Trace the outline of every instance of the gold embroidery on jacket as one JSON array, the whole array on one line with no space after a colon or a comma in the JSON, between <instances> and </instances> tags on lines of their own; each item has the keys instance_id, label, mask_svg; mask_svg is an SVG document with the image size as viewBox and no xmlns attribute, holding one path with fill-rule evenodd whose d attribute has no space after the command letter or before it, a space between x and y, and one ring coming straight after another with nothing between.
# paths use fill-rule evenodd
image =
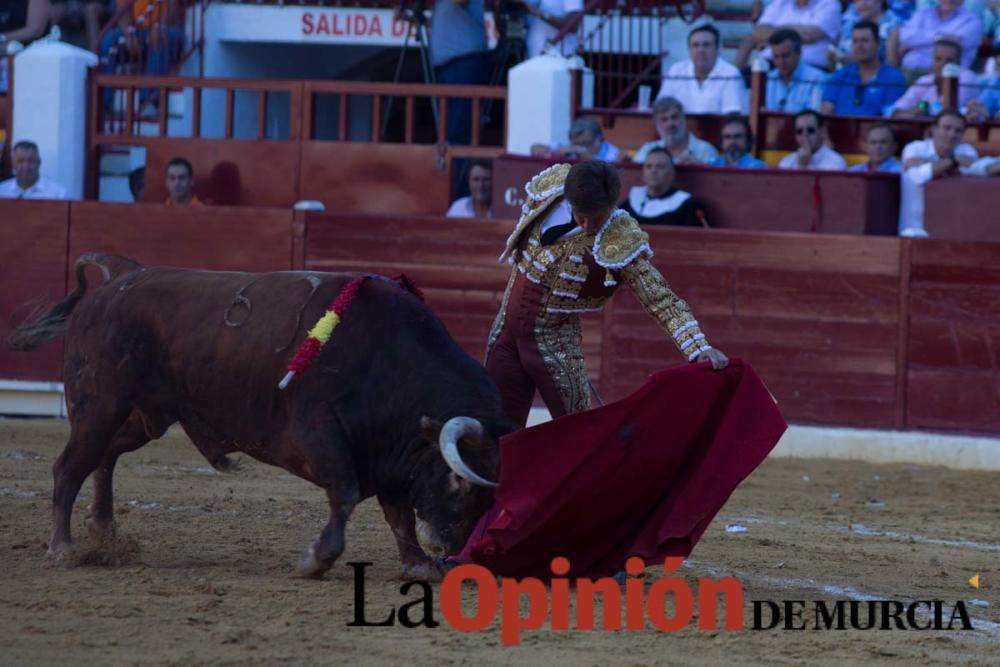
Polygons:
<instances>
[{"instance_id":1,"label":"gold embroidery on jacket","mask_svg":"<svg viewBox=\"0 0 1000 667\"><path fill-rule=\"evenodd\" d=\"M621 270L621 276L647 312L669 333L677 346L688 358L694 351L710 346L686 302L675 294L657 270L646 257L640 256Z\"/></svg>"}]
</instances>

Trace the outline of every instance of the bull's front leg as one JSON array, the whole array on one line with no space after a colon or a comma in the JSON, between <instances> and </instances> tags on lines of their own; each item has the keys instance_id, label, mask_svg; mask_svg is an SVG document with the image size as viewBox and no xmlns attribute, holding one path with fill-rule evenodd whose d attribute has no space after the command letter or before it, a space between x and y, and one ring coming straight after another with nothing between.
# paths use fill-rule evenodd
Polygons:
<instances>
[{"instance_id":1,"label":"bull's front leg","mask_svg":"<svg viewBox=\"0 0 1000 667\"><path fill-rule=\"evenodd\" d=\"M331 568L345 549L345 530L347 522L358 501L357 494L346 494L339 490L327 488L330 510L330 518L323 529L304 551L298 570L302 577L320 578Z\"/></svg>"},{"instance_id":2,"label":"bull's front leg","mask_svg":"<svg viewBox=\"0 0 1000 667\"><path fill-rule=\"evenodd\" d=\"M379 495L379 502L383 510L385 518L394 534L403 566L401 578L411 580L441 581L443 575L442 571L425 553L420 547L416 534L415 525L415 515L412 508L391 503Z\"/></svg>"}]
</instances>

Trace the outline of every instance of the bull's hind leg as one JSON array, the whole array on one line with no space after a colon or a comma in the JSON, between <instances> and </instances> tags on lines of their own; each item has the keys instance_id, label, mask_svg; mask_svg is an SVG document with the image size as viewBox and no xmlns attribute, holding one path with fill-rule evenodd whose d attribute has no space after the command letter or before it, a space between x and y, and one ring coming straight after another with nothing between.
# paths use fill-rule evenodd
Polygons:
<instances>
[{"instance_id":1,"label":"bull's hind leg","mask_svg":"<svg viewBox=\"0 0 1000 667\"><path fill-rule=\"evenodd\" d=\"M74 405L71 415L71 434L66 447L53 465L53 524L49 544L49 554L56 554L76 549L71 534L71 515L76 498L84 481L101 463L109 449L115 435L126 419L130 409L126 406L112 404L110 400L105 406L92 403Z\"/></svg>"},{"instance_id":2,"label":"bull's hind leg","mask_svg":"<svg viewBox=\"0 0 1000 667\"><path fill-rule=\"evenodd\" d=\"M101 535L111 533L114 527L113 494L113 475L115 466L119 457L126 453L137 450L152 440L161 437L168 427L171 420L167 419L153 420L147 417L137 410L133 410L125 423L115 435L105 455L94 472L93 481L94 496L91 506L91 518L90 529L93 533Z\"/></svg>"}]
</instances>

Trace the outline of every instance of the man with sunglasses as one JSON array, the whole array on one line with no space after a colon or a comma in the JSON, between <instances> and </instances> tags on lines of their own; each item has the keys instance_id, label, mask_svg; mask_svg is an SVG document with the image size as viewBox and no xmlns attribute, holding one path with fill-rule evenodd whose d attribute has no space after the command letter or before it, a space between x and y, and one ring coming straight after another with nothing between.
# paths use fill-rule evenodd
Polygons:
<instances>
[{"instance_id":1,"label":"man with sunglasses","mask_svg":"<svg viewBox=\"0 0 1000 667\"><path fill-rule=\"evenodd\" d=\"M794 118L795 136L798 149L783 158L779 164L779 168L788 169L841 170L846 169L847 165L843 157L824 144L823 127L823 120L821 115L811 110L806 110L798 113Z\"/></svg>"},{"instance_id":2,"label":"man with sunglasses","mask_svg":"<svg viewBox=\"0 0 1000 667\"><path fill-rule=\"evenodd\" d=\"M871 21L861 21L852 26L852 53L856 61L832 73L826 85L823 96L822 113L844 115L881 116L902 96L906 88L905 77L897 68L882 63L879 58L879 46L880 42L878 25Z\"/></svg>"}]
</instances>

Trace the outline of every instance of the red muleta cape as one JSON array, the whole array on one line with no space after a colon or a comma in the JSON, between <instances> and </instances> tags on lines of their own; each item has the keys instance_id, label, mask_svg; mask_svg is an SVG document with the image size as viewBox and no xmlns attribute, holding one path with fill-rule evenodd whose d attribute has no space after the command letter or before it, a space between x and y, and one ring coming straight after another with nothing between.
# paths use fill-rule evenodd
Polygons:
<instances>
[{"instance_id":1,"label":"red muleta cape","mask_svg":"<svg viewBox=\"0 0 1000 667\"><path fill-rule=\"evenodd\" d=\"M481 519L462 554L502 576L551 578L550 560L557 555L570 559L570 577L601 577L620 571L629 556L641 556L651 566L667 556L687 556L736 487L768 456L787 426L770 393L750 366L735 358L725 370L713 371L708 363L670 368L654 373L640 389L621 401L510 434L501 440L501 479L495 493L496 506Z\"/></svg>"}]
</instances>

